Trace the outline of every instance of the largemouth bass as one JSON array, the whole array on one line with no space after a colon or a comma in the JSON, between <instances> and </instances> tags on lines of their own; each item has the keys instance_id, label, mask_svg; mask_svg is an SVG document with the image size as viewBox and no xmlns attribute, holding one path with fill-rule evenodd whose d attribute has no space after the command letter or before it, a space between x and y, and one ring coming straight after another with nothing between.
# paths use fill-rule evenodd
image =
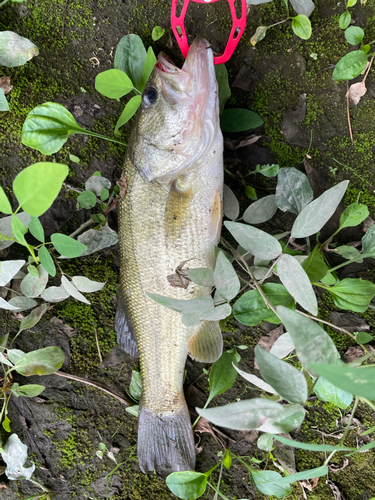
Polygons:
<instances>
[{"instance_id":1,"label":"largemouth bass","mask_svg":"<svg viewBox=\"0 0 375 500\"><path fill-rule=\"evenodd\" d=\"M222 354L222 339L218 322L202 321L198 326L188 327L183 324L179 313L163 307L147 296L147 292L185 300L209 295L212 288L198 286L191 282L187 288L173 286L168 278L180 264L191 259L196 264L190 267L215 267L214 249L219 240L221 227L223 174L222 154L223 144L219 121L218 90L214 68L212 51L205 39L197 39L192 45L182 69L178 69L166 55L161 54L142 95L142 102L130 139L125 159L124 172L128 187L126 195L119 206L120 268L120 285L116 323L118 343L128 352L136 356L138 347L143 385L138 423L138 457L141 470L146 473L154 470L164 476L174 471L193 470L195 465L195 447L191 423L183 392L183 377L187 354L200 361L213 362Z\"/></svg>"}]
</instances>

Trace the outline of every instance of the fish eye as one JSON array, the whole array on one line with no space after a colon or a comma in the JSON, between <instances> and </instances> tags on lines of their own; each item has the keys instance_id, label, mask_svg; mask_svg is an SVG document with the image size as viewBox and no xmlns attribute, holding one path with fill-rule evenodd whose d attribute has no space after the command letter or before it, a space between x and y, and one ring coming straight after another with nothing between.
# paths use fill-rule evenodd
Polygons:
<instances>
[{"instance_id":1,"label":"fish eye","mask_svg":"<svg viewBox=\"0 0 375 500\"><path fill-rule=\"evenodd\" d=\"M147 105L145 106L149 106L155 103L157 99L158 94L156 89L153 87L149 87L145 89L143 95L143 102Z\"/></svg>"}]
</instances>

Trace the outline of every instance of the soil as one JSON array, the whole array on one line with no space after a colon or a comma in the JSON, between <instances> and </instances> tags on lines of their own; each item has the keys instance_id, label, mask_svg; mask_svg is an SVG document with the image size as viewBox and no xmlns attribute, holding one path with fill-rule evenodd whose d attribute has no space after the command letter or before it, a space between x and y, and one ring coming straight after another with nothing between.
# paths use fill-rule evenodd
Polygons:
<instances>
[{"instance_id":1,"label":"soil","mask_svg":"<svg viewBox=\"0 0 375 500\"><path fill-rule=\"evenodd\" d=\"M294 36L289 22L273 27L254 48L249 41L257 26L274 24L286 17L283 2L277 1L249 7L247 29L227 67L233 94L226 106L247 108L261 114L265 125L256 131L261 137L256 143L225 153L226 169L236 176L226 180L236 194L243 210L249 205L242 182L248 172L258 164L277 163L282 167L305 168L316 194L346 178L350 183L344 202L347 206L358 198L368 206L374 218L375 166L374 158L375 84L372 69L366 81L367 92L358 105L350 104L350 118L354 144L350 139L347 115L346 83L332 80L333 66L351 49L338 25L338 18L345 8L335 0L318 0L311 18L314 33L307 42ZM0 68L0 76L9 76L14 89L7 95L11 112L0 114L0 156L1 184L8 194L16 173L36 161L52 160L21 144L21 129L27 113L36 106L48 101L62 103L82 126L110 137L125 103L104 98L94 88L95 77L99 72L112 68L115 48L124 34L136 33L157 52L164 50L178 63L183 61L169 26L170 0L42 0L29 0L25 3L8 3L0 11L0 30L12 30L28 38L39 47L40 54L24 66L17 68ZM12 432L16 432L29 449L29 460L36 464L35 478L53 491L55 500L110 498L114 500L176 499L156 474L143 475L139 470L136 453L137 419L125 411L124 404L97 388L54 375L24 379L17 375L15 381L43 384L46 388L39 397L31 398L12 398L9 410ZM67 355L62 371L103 384L126 399L132 371L138 362L117 348L114 326L119 265L117 248L110 248L93 257L62 262L62 268L71 275L84 275L107 284L102 291L90 295L91 307L70 299L54 306L35 327L22 333L16 340L15 347L27 351L52 345L59 345ZM365 500L375 497L375 452L347 456L335 454L335 469L304 494L300 485L294 485L291 498ZM59 152L53 155L53 161L70 164L69 185L80 189L88 177L98 170L114 184L120 176L124 153L122 146L83 136L72 136ZM205 472L217 463L223 450L222 442L238 455L263 459L264 455L256 446L257 432L237 432L221 429L221 433L200 433L197 437L197 471ZM223 0L212 5L190 4L186 26L190 39L200 33L205 35L219 53L230 30L229 5ZM331 433L340 430L350 409L342 411L328 403L314 399L308 402L306 420L293 437L306 441L338 443ZM69 234L87 220L87 211L76 211L76 192L66 188L44 217L43 224L49 234L61 230ZM244 344L249 348L241 352L241 369L254 372L253 347L275 327L268 322L251 329L232 320L223 325L225 349ZM223 474L220 491L230 499L268 499L257 490L238 461ZM291 472L319 466L325 461L323 454L292 450L279 446L272 452L278 462L268 461L268 469L277 470L274 464L281 464ZM208 381L202 370L210 367L188 360L185 387L191 409L203 405L208 393ZM344 326L365 324L374 332L375 318L372 310L364 314L352 314L338 310L326 295L320 294L320 312L322 317ZM364 28L367 43L375 38L375 0L368 0L364 6L359 3L351 10L354 25ZM40 490L28 481L9 481L3 473L0 477L1 498L15 500L38 494ZM375 415L363 404L356 413L357 425L348 435L348 444L355 445L365 439L358 435L375 424ZM213 404L224 405L237 399L260 395L238 378L231 390L215 399ZM347 266L339 276L375 278L373 259L366 259L364 263ZM261 196L275 188L275 180L251 176L245 179ZM0 313L0 336L8 331L14 337L20 321L8 312ZM357 345L350 338L328 329L342 355ZM340 243L359 241L363 234L363 227L340 233ZM273 220L271 230L285 230L291 222L279 212ZM167 30L159 41L152 43L151 30L158 24ZM1 258L16 258L23 253L13 245L9 251L1 251ZM96 453L102 441L113 454L116 464L105 452L101 459ZM252 131L243 135L226 134L227 143L251 135ZM69 153L79 156L80 164L70 162ZM126 124L121 138L126 140L130 127ZM110 216L110 225L116 229L116 214ZM213 499L215 493L211 489L203 498ZM1 441L5 442L8 435L1 429ZM99 356L96 333L103 362Z\"/></svg>"}]
</instances>

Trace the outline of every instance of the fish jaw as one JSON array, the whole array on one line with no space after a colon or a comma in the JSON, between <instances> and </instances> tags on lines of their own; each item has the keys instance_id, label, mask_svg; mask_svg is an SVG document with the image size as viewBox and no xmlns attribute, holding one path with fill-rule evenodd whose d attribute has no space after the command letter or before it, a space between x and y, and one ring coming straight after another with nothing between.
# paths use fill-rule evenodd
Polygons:
<instances>
[{"instance_id":1,"label":"fish jaw","mask_svg":"<svg viewBox=\"0 0 375 500\"><path fill-rule=\"evenodd\" d=\"M213 53L207 41L199 37L193 42L183 67L179 70L165 54L160 54L154 70L144 90L142 105L137 118L137 133L142 139L132 146L133 163L145 182L164 181L175 177L200 161L210 149L220 130L218 96L218 91L213 60ZM147 94L151 88L157 92L157 100L151 104L147 101Z\"/></svg>"}]
</instances>

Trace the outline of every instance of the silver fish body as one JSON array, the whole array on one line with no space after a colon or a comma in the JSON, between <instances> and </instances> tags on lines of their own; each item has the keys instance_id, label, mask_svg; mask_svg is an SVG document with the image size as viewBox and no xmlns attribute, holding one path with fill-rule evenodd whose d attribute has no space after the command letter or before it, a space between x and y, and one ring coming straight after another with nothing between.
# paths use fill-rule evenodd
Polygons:
<instances>
[{"instance_id":1,"label":"silver fish body","mask_svg":"<svg viewBox=\"0 0 375 500\"><path fill-rule=\"evenodd\" d=\"M138 455L141 471L146 472L155 470L162 475L175 471L195 469L195 449L191 423L182 388L184 371L187 354L200 361L213 362L222 354L222 339L217 322L202 321L198 326L188 327L182 323L181 314L158 304L148 297L147 292L184 300L210 295L212 288L198 286L191 282L186 289L173 286L168 278L181 263L190 259L190 267L214 268L214 249L220 238L222 207L223 168L222 161L223 142L219 124L218 95L212 51L204 39L197 39L193 44L182 69L176 68L166 55L161 54L146 86L125 159L124 174L128 187L126 195L119 205L120 268L120 286L116 325L119 344L129 353L136 354L138 345L143 386L140 407L138 434Z\"/></svg>"}]
</instances>

